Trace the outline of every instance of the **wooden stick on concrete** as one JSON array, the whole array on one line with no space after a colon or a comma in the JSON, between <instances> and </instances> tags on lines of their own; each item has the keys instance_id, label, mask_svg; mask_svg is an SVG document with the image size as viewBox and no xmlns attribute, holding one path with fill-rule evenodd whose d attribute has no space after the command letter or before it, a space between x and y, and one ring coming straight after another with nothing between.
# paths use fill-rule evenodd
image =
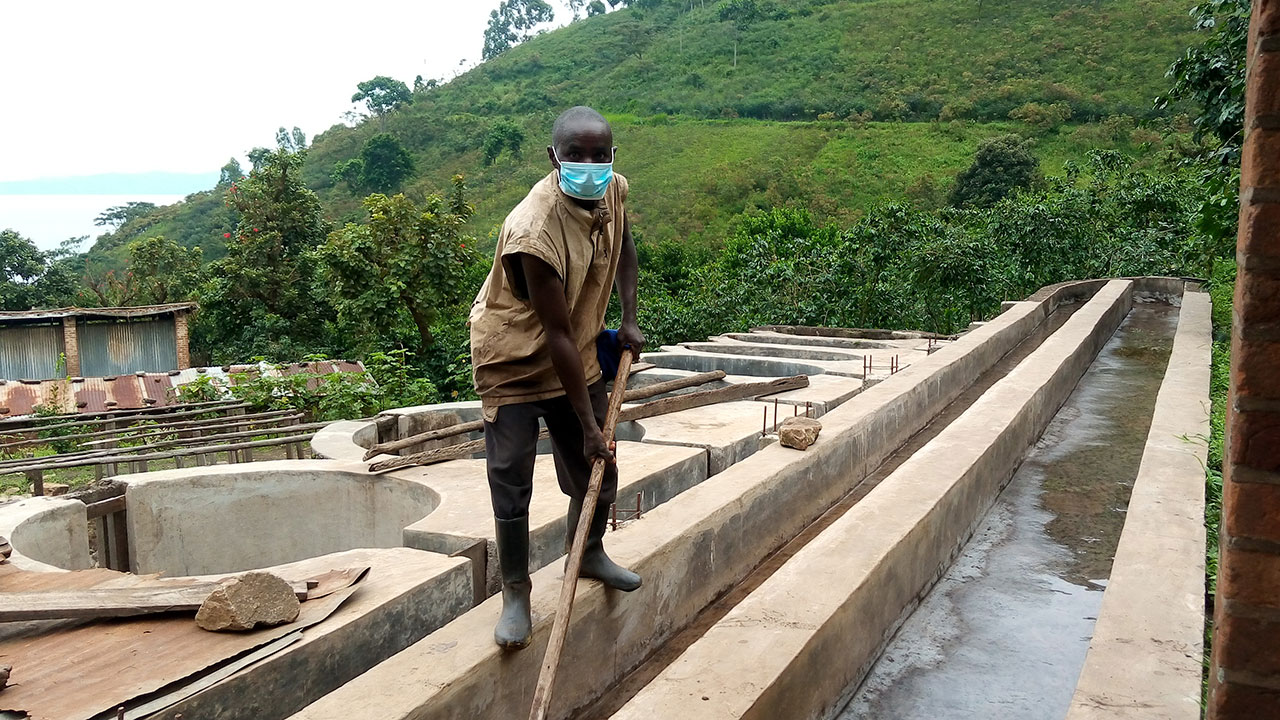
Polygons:
<instances>
[{"instance_id":1,"label":"wooden stick on concrete","mask_svg":"<svg viewBox=\"0 0 1280 720\"><path fill-rule=\"evenodd\" d=\"M808 376L801 375L766 382L746 383L671 397L627 408L621 411L619 422L626 422L718 403L753 398L808 387L809 381ZM370 472L377 473L409 466L423 466L467 457L485 449L484 439L479 439L373 463L369 467ZM549 437L544 429L539 436L540 440Z\"/></svg>"},{"instance_id":2,"label":"wooden stick on concrete","mask_svg":"<svg viewBox=\"0 0 1280 720\"><path fill-rule=\"evenodd\" d=\"M529 720L545 720L558 667L567 634L569 621L575 597L578 577L591 523L585 520L578 523L565 570L564 580L548 646L541 668ZM606 443L612 444L622 405L632 362L632 353L624 350L619 365L617 378L610 399L603 432ZM607 462L597 458L593 464L588 489L584 498L580 517L589 519L594 515Z\"/></svg>"},{"instance_id":3,"label":"wooden stick on concrete","mask_svg":"<svg viewBox=\"0 0 1280 720\"><path fill-rule=\"evenodd\" d=\"M482 430L484 421L470 421L413 435L408 437L375 445L366 452L363 459L367 461L380 454L390 454L407 447L431 441ZM717 370L662 382L627 391L624 402L633 402L681 389L697 386L725 378L725 371Z\"/></svg>"}]
</instances>

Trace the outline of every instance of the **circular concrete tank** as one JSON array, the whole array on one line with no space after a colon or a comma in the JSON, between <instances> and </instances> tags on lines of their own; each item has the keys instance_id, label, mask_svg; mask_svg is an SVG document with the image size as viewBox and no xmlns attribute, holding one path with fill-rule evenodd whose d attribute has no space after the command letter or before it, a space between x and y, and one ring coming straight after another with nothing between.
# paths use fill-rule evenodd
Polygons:
<instances>
[{"instance_id":1,"label":"circular concrete tank","mask_svg":"<svg viewBox=\"0 0 1280 720\"><path fill-rule=\"evenodd\" d=\"M327 461L281 461L157 472L123 478L128 484L126 499L132 572L195 575L226 573L277 565L355 548L401 547L404 527L429 514L439 503L439 495L427 486L406 479L337 468Z\"/></svg>"}]
</instances>

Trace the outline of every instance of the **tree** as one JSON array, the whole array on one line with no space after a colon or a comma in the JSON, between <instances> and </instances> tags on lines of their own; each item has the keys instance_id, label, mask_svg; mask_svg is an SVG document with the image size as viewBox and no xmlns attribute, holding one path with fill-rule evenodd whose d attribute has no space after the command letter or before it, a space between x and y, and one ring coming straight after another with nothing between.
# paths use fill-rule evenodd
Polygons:
<instances>
[{"instance_id":1,"label":"tree","mask_svg":"<svg viewBox=\"0 0 1280 720\"><path fill-rule=\"evenodd\" d=\"M514 155L518 154L525 137L521 128L514 122L505 118L499 118L494 121L486 133L483 142L484 163L486 167L492 164L504 150L509 150Z\"/></svg>"},{"instance_id":2,"label":"tree","mask_svg":"<svg viewBox=\"0 0 1280 720\"><path fill-rule=\"evenodd\" d=\"M412 94L406 84L402 82L389 77L380 75L369 80L358 83L357 87L358 91L350 98L353 103L364 102L368 111L379 118L381 128L385 128L385 116L393 110L401 106L412 102Z\"/></svg>"},{"instance_id":3,"label":"tree","mask_svg":"<svg viewBox=\"0 0 1280 720\"><path fill-rule=\"evenodd\" d=\"M218 182L216 186L219 189L224 190L229 187L244 176L242 168L237 159L233 157L229 159L228 163L221 168Z\"/></svg>"},{"instance_id":4,"label":"tree","mask_svg":"<svg viewBox=\"0 0 1280 720\"><path fill-rule=\"evenodd\" d=\"M1208 37L1199 45L1190 47L1170 68L1167 76L1173 80L1169 92L1156 100L1157 109L1167 109L1173 101L1190 100L1199 106L1201 112L1192 119L1198 141L1213 140L1219 147L1205 149L1216 159L1227 164L1239 164L1243 133L1245 72L1250 6L1249 0L1210 0L1193 8L1197 30L1208 32Z\"/></svg>"},{"instance_id":5,"label":"tree","mask_svg":"<svg viewBox=\"0 0 1280 720\"><path fill-rule=\"evenodd\" d=\"M136 283L141 301L147 304L160 304L187 300L192 297L197 286L200 275L202 252L199 247L187 248L172 240L159 235L136 241L129 245L130 268Z\"/></svg>"},{"instance_id":6,"label":"tree","mask_svg":"<svg viewBox=\"0 0 1280 720\"><path fill-rule=\"evenodd\" d=\"M377 192L388 192L398 187L402 181L413 173L414 165L412 158L397 139L389 134L383 133L372 136L363 146L360 156L360 183L362 187Z\"/></svg>"},{"instance_id":7,"label":"tree","mask_svg":"<svg viewBox=\"0 0 1280 720\"><path fill-rule=\"evenodd\" d=\"M1216 258L1229 259L1234 257L1238 212L1239 172L1243 140L1245 70L1250 9L1250 0L1210 0L1192 9L1199 30L1208 34L1202 43L1191 47L1169 68L1168 76L1173 80L1169 92L1155 101L1157 109L1165 109L1178 100L1191 101L1199 107L1193 119L1197 148L1187 162L1197 167L1204 186L1204 196L1198 211L1202 246L1197 252L1205 275L1214 274L1212 266Z\"/></svg>"},{"instance_id":8,"label":"tree","mask_svg":"<svg viewBox=\"0 0 1280 720\"><path fill-rule=\"evenodd\" d=\"M287 131L283 126L278 129L276 136L277 148L291 152L298 152L307 148L306 135L301 129L295 126L291 131Z\"/></svg>"},{"instance_id":9,"label":"tree","mask_svg":"<svg viewBox=\"0 0 1280 720\"><path fill-rule=\"evenodd\" d=\"M758 0L723 0L717 7L717 15L720 20L732 22L734 30L733 68L737 65L739 37L753 24L764 17L764 9Z\"/></svg>"},{"instance_id":10,"label":"tree","mask_svg":"<svg viewBox=\"0 0 1280 720\"><path fill-rule=\"evenodd\" d=\"M591 0L587 7L587 16L592 17L605 14L606 12L606 8L604 4L601 0Z\"/></svg>"},{"instance_id":11,"label":"tree","mask_svg":"<svg viewBox=\"0 0 1280 720\"><path fill-rule=\"evenodd\" d=\"M46 268L45 254L36 247L33 242L11 229L0 231L0 310L28 310L38 304L39 300L36 284Z\"/></svg>"},{"instance_id":12,"label":"tree","mask_svg":"<svg viewBox=\"0 0 1280 720\"><path fill-rule=\"evenodd\" d=\"M268 148L262 147L255 147L248 152L247 156L250 162L252 170L256 170L263 166L267 158L271 156L273 151Z\"/></svg>"},{"instance_id":13,"label":"tree","mask_svg":"<svg viewBox=\"0 0 1280 720\"><path fill-rule=\"evenodd\" d=\"M95 226L103 226L110 225L113 231L118 229L126 223L134 219L144 216L157 208L153 203L147 202L130 201L124 205L111 207L97 216L94 221Z\"/></svg>"},{"instance_id":14,"label":"tree","mask_svg":"<svg viewBox=\"0 0 1280 720\"><path fill-rule=\"evenodd\" d=\"M419 207L401 193L390 197L375 193L363 201L370 217L366 224L350 223L332 233L318 254L325 286L331 290L340 321L382 338L392 333L403 312L411 319L419 335L420 351L432 345L431 325L440 310L465 300L473 289L466 284L467 268L478 259L468 237L462 236L462 228L474 209L464 200L465 186L460 175L454 177L451 196L428 195L424 207Z\"/></svg>"},{"instance_id":15,"label":"tree","mask_svg":"<svg viewBox=\"0 0 1280 720\"><path fill-rule=\"evenodd\" d=\"M324 347L327 320L331 313L326 294L315 289L315 265L310 255L325 240L330 228L322 213L319 199L302 181L302 169L306 152L269 151L246 179L227 190L226 198L239 214L239 221L227 244L227 256L211 264L197 295L202 307L195 328L198 339L211 350L216 361L244 361L256 356L291 360Z\"/></svg>"},{"instance_id":16,"label":"tree","mask_svg":"<svg viewBox=\"0 0 1280 720\"><path fill-rule=\"evenodd\" d=\"M1014 189L1029 187L1040 178L1038 160L1030 149L1031 142L1011 134L987 139L980 143L973 162L970 166L958 174L949 199L954 207L988 207L1012 193Z\"/></svg>"},{"instance_id":17,"label":"tree","mask_svg":"<svg viewBox=\"0 0 1280 720\"><path fill-rule=\"evenodd\" d=\"M491 11L489 23L484 33L484 44L482 52L482 59L489 60L532 36L534 26L554 20L554 9L544 0L503 0L495 10Z\"/></svg>"},{"instance_id":18,"label":"tree","mask_svg":"<svg viewBox=\"0 0 1280 720\"><path fill-rule=\"evenodd\" d=\"M412 157L394 136L383 133L372 136L363 146L359 157L336 163L330 174L331 179L336 183L344 181L353 192L371 191L384 193L396 189L402 181L412 175L414 168Z\"/></svg>"}]
</instances>

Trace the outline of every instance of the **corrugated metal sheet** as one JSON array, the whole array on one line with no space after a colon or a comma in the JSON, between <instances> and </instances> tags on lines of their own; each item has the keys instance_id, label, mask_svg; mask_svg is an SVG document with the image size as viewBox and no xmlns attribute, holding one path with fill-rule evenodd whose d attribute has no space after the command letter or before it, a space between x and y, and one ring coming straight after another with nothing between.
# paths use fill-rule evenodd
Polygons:
<instances>
[{"instance_id":1,"label":"corrugated metal sheet","mask_svg":"<svg viewBox=\"0 0 1280 720\"><path fill-rule=\"evenodd\" d=\"M212 376L223 388L231 384L230 375L244 373L251 375L291 375L303 372L326 374L334 372L365 372L362 363L345 361L327 361L316 363L300 363L276 367L267 364L198 368L162 373L137 373L99 377L88 377L27 382L0 380L0 419L31 414L33 406L55 404L65 413L86 413L176 405L176 388L205 376Z\"/></svg>"},{"instance_id":2,"label":"corrugated metal sheet","mask_svg":"<svg viewBox=\"0 0 1280 720\"><path fill-rule=\"evenodd\" d=\"M30 379L43 380L58 377L59 361L64 349L63 329L61 323L54 325L32 325L8 327L0 327L0 378L14 380Z\"/></svg>"},{"instance_id":3,"label":"corrugated metal sheet","mask_svg":"<svg viewBox=\"0 0 1280 720\"><path fill-rule=\"evenodd\" d=\"M124 321L78 321L81 372L86 376L109 376L137 372L165 372L177 369L176 330L172 316Z\"/></svg>"}]
</instances>

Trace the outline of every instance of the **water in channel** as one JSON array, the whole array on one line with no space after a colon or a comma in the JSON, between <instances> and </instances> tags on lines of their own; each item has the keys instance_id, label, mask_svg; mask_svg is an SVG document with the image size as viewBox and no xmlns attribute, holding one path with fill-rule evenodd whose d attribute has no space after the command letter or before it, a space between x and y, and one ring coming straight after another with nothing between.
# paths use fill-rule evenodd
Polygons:
<instances>
[{"instance_id":1,"label":"water in channel","mask_svg":"<svg viewBox=\"0 0 1280 720\"><path fill-rule=\"evenodd\" d=\"M1066 713L1087 650L1148 433L1156 396L1168 362L1178 309L1160 302L1139 302L1106 345L979 526L957 560L893 638L838 718L842 720L946 720L981 719L1060 720Z\"/></svg>"}]
</instances>

